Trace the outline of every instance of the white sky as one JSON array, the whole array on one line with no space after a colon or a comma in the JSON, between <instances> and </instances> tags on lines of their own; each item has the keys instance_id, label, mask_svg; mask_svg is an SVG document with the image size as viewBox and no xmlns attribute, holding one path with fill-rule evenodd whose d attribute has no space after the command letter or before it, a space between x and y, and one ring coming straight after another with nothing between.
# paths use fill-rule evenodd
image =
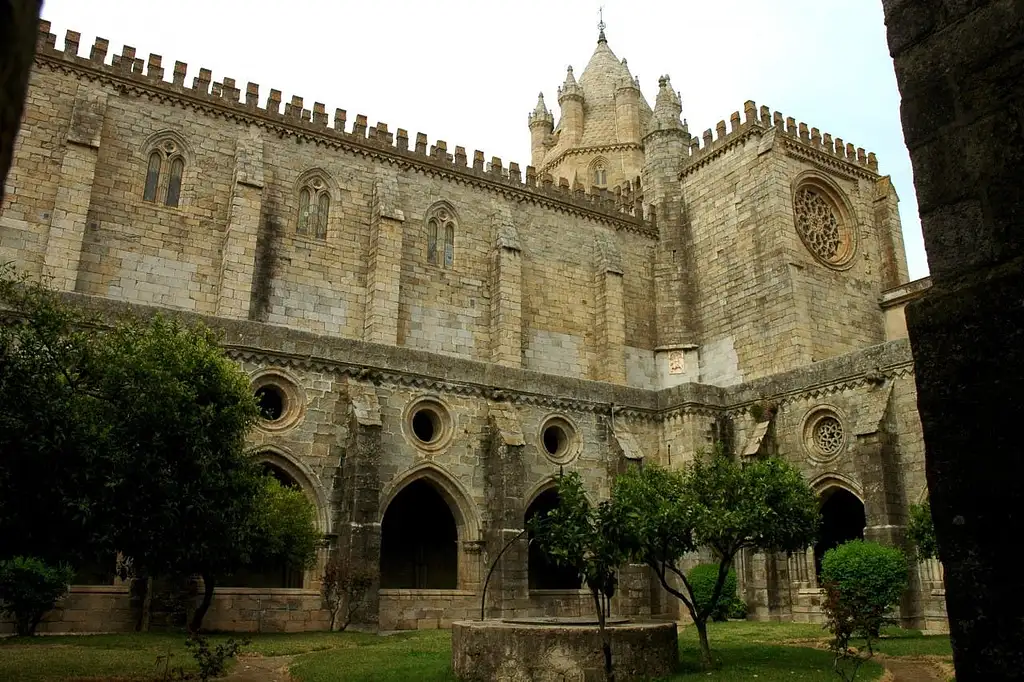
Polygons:
<instances>
[{"instance_id":1,"label":"white sky","mask_svg":"<svg viewBox=\"0 0 1024 682\"><path fill-rule=\"evenodd\" d=\"M316 101L348 111L349 127L357 114L410 131L427 133L431 143L443 138L451 151L458 145L525 166L531 161L527 116L541 90L557 119L556 89L572 64L578 77L596 46L597 8L603 3L609 45L619 58L625 57L652 106L660 74L669 74L680 93L691 133L699 135L751 99L878 154L881 174L891 174L901 201L901 214L911 280L928 274L910 164L901 129L898 90L886 41L880 0L476 0L294 0L258 3L235 0L176 0L159 2L132 0L44 0L43 17L51 21L60 47L67 28L82 32L81 54L86 55L96 35L110 39L112 54L128 43L144 59L150 52L162 55L167 80L176 59L188 63L187 85L203 66L212 70L214 80L232 76L244 93L246 81L260 83L261 106L272 88L281 90L286 103L293 94L303 96L306 109Z\"/></svg>"}]
</instances>

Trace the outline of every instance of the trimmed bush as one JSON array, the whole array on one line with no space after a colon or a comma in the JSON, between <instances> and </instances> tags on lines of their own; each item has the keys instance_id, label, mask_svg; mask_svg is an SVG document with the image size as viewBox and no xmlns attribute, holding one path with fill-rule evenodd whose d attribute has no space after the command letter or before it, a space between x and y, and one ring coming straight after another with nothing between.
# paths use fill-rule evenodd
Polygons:
<instances>
[{"instance_id":1,"label":"trimmed bush","mask_svg":"<svg viewBox=\"0 0 1024 682\"><path fill-rule=\"evenodd\" d=\"M33 557L15 557L9 560L0 561L0 609L15 618L16 633L20 636L32 636L44 614L53 608L57 601L66 594L74 577L74 571L70 566L64 565L53 566Z\"/></svg>"},{"instance_id":2,"label":"trimmed bush","mask_svg":"<svg viewBox=\"0 0 1024 682\"><path fill-rule=\"evenodd\" d=\"M719 568L718 564L699 564L691 569L687 574L687 578L692 588L696 607L698 611L703 610L710 603L715 585L717 581ZM737 588L737 580L735 571L731 568L728 573L718 600L711 610L711 618L715 621L723 621L728 619L734 611L736 606L734 602L739 601L736 596ZM740 617L745 617L745 604L743 608L744 614Z\"/></svg>"},{"instance_id":3,"label":"trimmed bush","mask_svg":"<svg viewBox=\"0 0 1024 682\"><path fill-rule=\"evenodd\" d=\"M824 609L848 615L856 621L848 624L854 637L878 638L881 627L889 621L887 614L898 605L907 584L907 559L899 549L854 539L826 552L823 558L819 581L826 594Z\"/></svg>"}]
</instances>

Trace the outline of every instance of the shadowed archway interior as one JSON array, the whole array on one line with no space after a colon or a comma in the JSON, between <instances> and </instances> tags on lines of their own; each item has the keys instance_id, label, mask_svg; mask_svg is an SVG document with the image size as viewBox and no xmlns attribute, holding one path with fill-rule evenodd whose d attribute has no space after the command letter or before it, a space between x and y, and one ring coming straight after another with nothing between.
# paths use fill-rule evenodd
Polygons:
<instances>
[{"instance_id":1,"label":"shadowed archway interior","mask_svg":"<svg viewBox=\"0 0 1024 682\"><path fill-rule=\"evenodd\" d=\"M529 546L528 561L528 582L530 590L561 589L571 590L581 588L582 582L578 574L573 570L559 566L532 541ZM541 493L535 498L526 511L525 518L527 523L537 515L544 515L556 508L559 502L557 491L553 488L549 488ZM528 535L533 540L533 532Z\"/></svg>"},{"instance_id":2,"label":"shadowed archway interior","mask_svg":"<svg viewBox=\"0 0 1024 682\"><path fill-rule=\"evenodd\" d=\"M822 558L827 551L845 542L856 539L863 539L866 520L864 505L854 494L842 488L834 487L825 491L822 496L821 510L822 522L818 540L814 548L815 568L816 574L820 574Z\"/></svg>"},{"instance_id":3,"label":"shadowed archway interior","mask_svg":"<svg viewBox=\"0 0 1024 682\"><path fill-rule=\"evenodd\" d=\"M389 504L383 518L381 533L381 587L387 589L456 589L458 582L458 532L455 518L448 504L435 487L425 480L421 479L412 482L400 491Z\"/></svg>"}]
</instances>

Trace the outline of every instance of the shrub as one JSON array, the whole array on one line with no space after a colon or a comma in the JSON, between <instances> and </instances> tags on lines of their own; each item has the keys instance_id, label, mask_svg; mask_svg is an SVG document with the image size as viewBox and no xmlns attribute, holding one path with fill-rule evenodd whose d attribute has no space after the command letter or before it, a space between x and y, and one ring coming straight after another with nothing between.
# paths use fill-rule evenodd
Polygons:
<instances>
[{"instance_id":1,"label":"shrub","mask_svg":"<svg viewBox=\"0 0 1024 682\"><path fill-rule=\"evenodd\" d=\"M348 560L343 560L339 554L335 554L327 564L321 582L321 593L324 604L331 616L329 631L343 631L348 627L364 605L366 594L372 588L375 578L373 573L365 569L353 567Z\"/></svg>"},{"instance_id":2,"label":"shrub","mask_svg":"<svg viewBox=\"0 0 1024 682\"><path fill-rule=\"evenodd\" d=\"M735 620L742 620L746 619L747 613L747 603L737 596L733 600L728 609L728 618Z\"/></svg>"},{"instance_id":3,"label":"shrub","mask_svg":"<svg viewBox=\"0 0 1024 682\"><path fill-rule=\"evenodd\" d=\"M699 564L691 569L686 577L692 586L695 606L699 610L705 609L710 601L718 578L719 564ZM715 621L724 621L728 619L736 601L737 582L736 573L730 568L717 603L711 609L711 618ZM740 617L745 617L745 605L743 606L744 614Z\"/></svg>"},{"instance_id":4,"label":"shrub","mask_svg":"<svg viewBox=\"0 0 1024 682\"><path fill-rule=\"evenodd\" d=\"M19 636L31 636L45 613L53 608L58 600L66 594L74 575L74 570L66 565L50 565L39 559L32 557L16 557L0 562L0 601L3 612L14 616L16 631Z\"/></svg>"},{"instance_id":5,"label":"shrub","mask_svg":"<svg viewBox=\"0 0 1024 682\"><path fill-rule=\"evenodd\" d=\"M854 539L825 553L819 578L823 592L822 609L826 618L826 626L834 636L829 645L834 653L834 670L845 679L853 681L861 664L873 655L873 642L879 637L882 626L893 621L889 614L892 608L897 606L907 583L907 560L899 549ZM864 639L864 645L860 651L851 650L850 641L855 637Z\"/></svg>"}]
</instances>

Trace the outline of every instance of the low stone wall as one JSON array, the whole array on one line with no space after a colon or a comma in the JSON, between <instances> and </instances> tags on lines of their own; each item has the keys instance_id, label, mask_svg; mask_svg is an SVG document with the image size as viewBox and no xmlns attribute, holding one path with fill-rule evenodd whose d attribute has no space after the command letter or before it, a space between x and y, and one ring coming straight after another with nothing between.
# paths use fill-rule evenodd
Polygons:
<instances>
[{"instance_id":1,"label":"low stone wall","mask_svg":"<svg viewBox=\"0 0 1024 682\"><path fill-rule=\"evenodd\" d=\"M330 622L329 613L323 609L319 591L304 589L265 589L224 587L216 589L211 606L204 619L203 629L234 632L293 632L327 630ZM133 604L128 585L105 586L72 586L70 592L39 624L37 632L41 634L130 632L135 630L139 616L137 604ZM0 622L0 635L14 633L13 619L3 618ZM160 629L158 622L153 628Z\"/></svg>"},{"instance_id":2,"label":"low stone wall","mask_svg":"<svg viewBox=\"0 0 1024 682\"><path fill-rule=\"evenodd\" d=\"M456 677L464 682L580 682L604 679L601 640L597 626L563 625L533 625L493 621L461 621L452 624L452 666ZM620 682L664 677L674 672L678 662L677 628L674 622L650 622L609 625L616 678Z\"/></svg>"},{"instance_id":3,"label":"low stone wall","mask_svg":"<svg viewBox=\"0 0 1024 682\"><path fill-rule=\"evenodd\" d=\"M131 604L131 596L127 585L102 585L98 586L72 586L68 595L57 604L56 608L46 614L36 630L41 634L113 632L129 632L134 630L136 625L136 617ZM0 618L0 634L11 634L15 631L13 619Z\"/></svg>"},{"instance_id":4,"label":"low stone wall","mask_svg":"<svg viewBox=\"0 0 1024 682\"><path fill-rule=\"evenodd\" d=\"M476 592L465 590L390 589L380 589L379 594L379 627L381 631L424 629L445 629L451 627L453 621L479 617L480 601Z\"/></svg>"},{"instance_id":5,"label":"low stone wall","mask_svg":"<svg viewBox=\"0 0 1024 682\"><path fill-rule=\"evenodd\" d=\"M204 619L204 629L237 632L296 632L328 630L331 615L322 606L322 597L318 591L298 588L271 588L263 589L226 587L216 589L211 607Z\"/></svg>"}]
</instances>

